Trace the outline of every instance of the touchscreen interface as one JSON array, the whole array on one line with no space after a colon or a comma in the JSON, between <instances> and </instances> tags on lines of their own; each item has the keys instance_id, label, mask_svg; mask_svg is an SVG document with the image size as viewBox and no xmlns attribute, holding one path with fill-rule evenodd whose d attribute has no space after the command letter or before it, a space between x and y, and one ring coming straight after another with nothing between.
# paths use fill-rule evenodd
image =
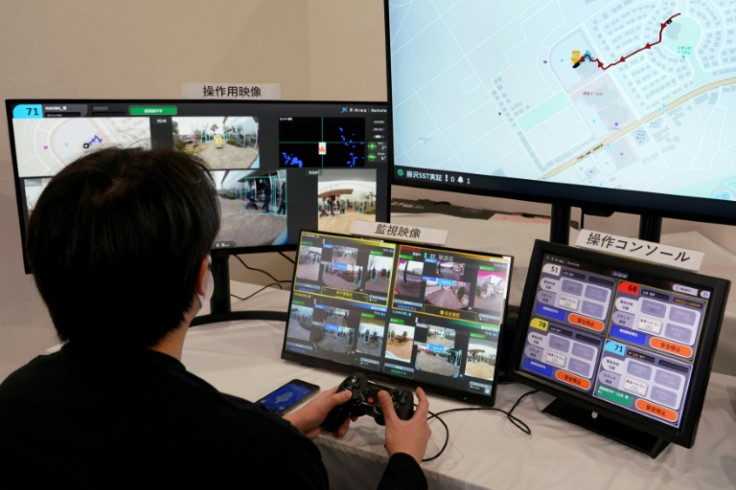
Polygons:
<instances>
[{"instance_id":1,"label":"touchscreen interface","mask_svg":"<svg viewBox=\"0 0 736 490\"><path fill-rule=\"evenodd\" d=\"M543 255L533 300L532 313L526 334L520 368L606 402L679 428L691 383L698 345L705 316L713 291L708 287L662 275L644 273L636 267L636 262L622 261L618 266L604 265L579 256L548 252Z\"/></svg>"}]
</instances>

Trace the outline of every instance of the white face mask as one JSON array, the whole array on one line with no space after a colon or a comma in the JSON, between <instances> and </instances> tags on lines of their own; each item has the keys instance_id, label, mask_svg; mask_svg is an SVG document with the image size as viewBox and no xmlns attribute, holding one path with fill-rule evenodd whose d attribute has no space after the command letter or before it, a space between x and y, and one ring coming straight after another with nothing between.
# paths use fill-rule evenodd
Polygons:
<instances>
[{"instance_id":1,"label":"white face mask","mask_svg":"<svg viewBox=\"0 0 736 490\"><path fill-rule=\"evenodd\" d=\"M204 294L197 293L197 296L200 303L200 309L204 308L204 305L208 304L211 299L213 295L214 289L214 281L211 269L211 258L212 257L208 256L208 263L209 263L205 279L205 284L204 286L205 290Z\"/></svg>"}]
</instances>

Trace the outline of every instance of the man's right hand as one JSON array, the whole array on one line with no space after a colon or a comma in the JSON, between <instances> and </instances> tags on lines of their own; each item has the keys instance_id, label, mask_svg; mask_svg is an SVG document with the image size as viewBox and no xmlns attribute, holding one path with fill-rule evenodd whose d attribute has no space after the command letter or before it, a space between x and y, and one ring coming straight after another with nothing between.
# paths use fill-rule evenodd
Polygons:
<instances>
[{"instance_id":1,"label":"man's right hand","mask_svg":"<svg viewBox=\"0 0 736 490\"><path fill-rule=\"evenodd\" d=\"M385 421L386 435L385 446L390 456L396 453L405 453L411 455L419 464L424 457L431 433L428 423L428 412L429 404L425 392L418 386L416 392L418 404L413 416L407 420L401 420L396 413L391 396L384 390L379 391L378 397Z\"/></svg>"}]
</instances>

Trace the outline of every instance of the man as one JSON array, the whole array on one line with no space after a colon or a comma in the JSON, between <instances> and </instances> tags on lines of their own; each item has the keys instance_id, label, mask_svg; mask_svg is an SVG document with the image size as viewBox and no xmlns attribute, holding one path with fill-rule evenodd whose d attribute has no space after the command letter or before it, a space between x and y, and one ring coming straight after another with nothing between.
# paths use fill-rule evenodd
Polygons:
<instances>
[{"instance_id":1,"label":"man","mask_svg":"<svg viewBox=\"0 0 736 490\"><path fill-rule=\"evenodd\" d=\"M264 191L264 201L262 209L265 213L269 213L270 211L271 198L272 194L271 183L270 178L266 178L262 180Z\"/></svg>"},{"instance_id":2,"label":"man","mask_svg":"<svg viewBox=\"0 0 736 490\"><path fill-rule=\"evenodd\" d=\"M266 481L279 488L328 488L328 476L314 442L329 411L349 398L349 391L327 390L310 403L282 418L267 413L248 401L218 392L214 387L186 370L180 361L187 328L211 290L208 254L219 227L219 209L213 181L203 162L191 156L167 150L105 149L83 157L57 173L40 197L28 224L27 249L32 272L63 346L59 352L38 357L12 374L0 385L0 465L4 487L43 488L249 488ZM386 445L390 458L381 482L382 487L427 488L420 466L429 436L426 395L417 388L418 405L415 417L406 421L399 420L386 392L379 397L386 416ZM348 430L349 419L335 432L339 438Z\"/></svg>"}]
</instances>

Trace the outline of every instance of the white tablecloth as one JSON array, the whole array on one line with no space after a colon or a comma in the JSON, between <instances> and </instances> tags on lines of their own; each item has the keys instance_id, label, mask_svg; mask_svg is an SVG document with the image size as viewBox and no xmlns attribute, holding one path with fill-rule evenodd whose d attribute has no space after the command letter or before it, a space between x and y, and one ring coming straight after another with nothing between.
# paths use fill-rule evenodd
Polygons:
<instances>
[{"instance_id":1,"label":"white tablecloth","mask_svg":"<svg viewBox=\"0 0 736 490\"><path fill-rule=\"evenodd\" d=\"M736 488L736 377L716 373L712 376L695 446L690 450L672 444L656 459L540 412L553 398L539 392L524 400L514 413L530 427L532 435L523 434L500 413L492 411L455 412L442 416L449 428L449 441L442 455L422 465L433 489L461 488L468 489L576 488L647 489ZM283 322L252 320L204 325L192 328L187 336L183 361L188 368L223 391L253 400L295 377L313 382L325 389L340 383L345 375L315 369L279 359L284 331ZM316 438L335 489L373 489L387 460L383 441L384 429L367 416L354 423L346 437L338 440L329 434ZM233 307L284 308L288 299L288 292L271 289L268 293ZM507 409L529 388L514 383L499 386L496 408ZM430 422L433 433L426 456L436 455L448 435L437 420ZM468 405L430 394L430 410L434 412ZM248 287L233 283L233 293Z\"/></svg>"}]
</instances>

